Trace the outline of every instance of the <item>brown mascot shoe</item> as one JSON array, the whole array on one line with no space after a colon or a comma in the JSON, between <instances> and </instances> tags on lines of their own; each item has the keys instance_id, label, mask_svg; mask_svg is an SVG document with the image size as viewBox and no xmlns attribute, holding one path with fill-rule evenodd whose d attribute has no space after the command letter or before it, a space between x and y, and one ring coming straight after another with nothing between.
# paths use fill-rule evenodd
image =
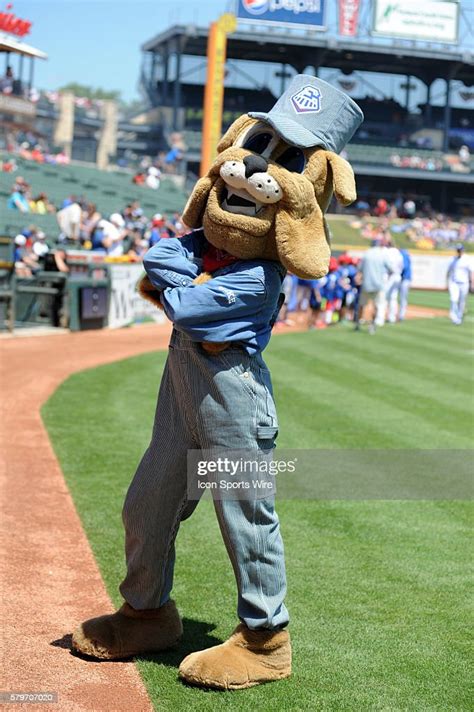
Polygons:
<instances>
[{"instance_id":1,"label":"brown mascot shoe","mask_svg":"<svg viewBox=\"0 0 474 712\"><path fill-rule=\"evenodd\" d=\"M188 684L209 688L225 690L241 689L286 678L291 675L291 645L288 631L251 630L241 623L227 641L220 645L188 655L182 662L179 668L179 677Z\"/></svg>"},{"instance_id":2,"label":"brown mascot shoe","mask_svg":"<svg viewBox=\"0 0 474 712\"><path fill-rule=\"evenodd\" d=\"M78 653L102 660L124 659L140 654L158 652L170 648L178 642L183 632L182 623L174 601L170 600L161 607L157 609L139 611L132 608L128 603L124 603L116 613L87 620L79 626L72 636L72 648Z\"/></svg>"}]
</instances>

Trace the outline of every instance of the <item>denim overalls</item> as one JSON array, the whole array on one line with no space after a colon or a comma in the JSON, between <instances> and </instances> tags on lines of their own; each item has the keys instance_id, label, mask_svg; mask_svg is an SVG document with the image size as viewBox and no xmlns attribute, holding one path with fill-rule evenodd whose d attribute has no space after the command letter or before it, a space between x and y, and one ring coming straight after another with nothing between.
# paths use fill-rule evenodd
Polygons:
<instances>
[{"instance_id":1,"label":"denim overalls","mask_svg":"<svg viewBox=\"0 0 474 712\"><path fill-rule=\"evenodd\" d=\"M151 442L141 461L126 497L123 513L126 536L127 575L120 588L125 600L136 609L158 608L170 598L175 557L174 544L180 523L194 511L198 501L188 499L187 450L220 448L256 452L273 447L278 428L270 375L261 355L259 344L268 342L272 320L278 308L279 291L284 273L277 263L267 263L263 272L257 262L239 262L220 271L210 283L192 286L188 266L180 262L183 250L190 246L195 232L187 243L179 239L163 240L150 250L144 266L154 284L164 290L162 300L166 312L175 322L159 393ZM215 499L214 504L223 538L233 566L238 586L238 616L250 628L276 629L288 624L288 613L284 604L286 584L283 546L273 496L262 499ZM197 340L234 341L225 351L215 355L208 354ZM198 303L202 316L199 320L189 318ZM190 289L194 293L188 307L184 303ZM180 287L165 286L163 282L180 282ZM196 259L196 253L191 251L186 261ZM171 250L177 250L176 259L169 259ZM207 338L203 340L203 330L208 328Z\"/></svg>"}]
</instances>

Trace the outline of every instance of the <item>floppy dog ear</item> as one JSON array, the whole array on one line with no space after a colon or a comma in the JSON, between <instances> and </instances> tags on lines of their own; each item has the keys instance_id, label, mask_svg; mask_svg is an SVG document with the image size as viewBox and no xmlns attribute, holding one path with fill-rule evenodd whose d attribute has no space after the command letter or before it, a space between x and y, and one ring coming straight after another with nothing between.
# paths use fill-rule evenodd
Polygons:
<instances>
[{"instance_id":1,"label":"floppy dog ear","mask_svg":"<svg viewBox=\"0 0 474 712\"><path fill-rule=\"evenodd\" d=\"M332 176L332 187L335 195L338 202L345 206L350 204L355 201L357 196L356 192L355 177L351 165L344 159L332 152L326 151L326 156Z\"/></svg>"},{"instance_id":2,"label":"floppy dog ear","mask_svg":"<svg viewBox=\"0 0 474 712\"><path fill-rule=\"evenodd\" d=\"M308 181L296 184L293 178L286 178L295 185L284 185L285 198L281 203L275 219L275 237L279 259L288 270L300 278L309 279L317 279L327 274L330 256L330 251L322 211L316 200L312 184Z\"/></svg>"},{"instance_id":3,"label":"floppy dog ear","mask_svg":"<svg viewBox=\"0 0 474 712\"><path fill-rule=\"evenodd\" d=\"M204 176L197 181L190 196L189 197L182 214L182 219L185 225L194 229L202 226L203 215L207 202L208 196L214 182L209 176Z\"/></svg>"}]
</instances>

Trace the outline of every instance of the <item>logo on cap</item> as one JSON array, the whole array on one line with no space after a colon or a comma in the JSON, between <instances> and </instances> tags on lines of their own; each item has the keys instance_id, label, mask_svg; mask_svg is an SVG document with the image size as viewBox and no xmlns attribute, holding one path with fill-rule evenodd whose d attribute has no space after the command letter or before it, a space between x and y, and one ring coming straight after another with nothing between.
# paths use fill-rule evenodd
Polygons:
<instances>
[{"instance_id":1,"label":"logo on cap","mask_svg":"<svg viewBox=\"0 0 474 712\"><path fill-rule=\"evenodd\" d=\"M291 101L294 109L297 113L318 113L321 109L321 102L322 96L321 92L318 88L311 85L307 85L304 87L291 97Z\"/></svg>"}]
</instances>

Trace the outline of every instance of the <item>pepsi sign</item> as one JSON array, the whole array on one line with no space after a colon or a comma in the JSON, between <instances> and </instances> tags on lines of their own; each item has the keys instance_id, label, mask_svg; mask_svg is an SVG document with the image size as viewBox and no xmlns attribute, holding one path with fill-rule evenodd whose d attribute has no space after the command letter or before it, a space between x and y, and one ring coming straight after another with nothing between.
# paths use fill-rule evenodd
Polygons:
<instances>
[{"instance_id":1,"label":"pepsi sign","mask_svg":"<svg viewBox=\"0 0 474 712\"><path fill-rule=\"evenodd\" d=\"M320 30L326 29L324 25L325 6L326 0L236 0L236 16L241 21L264 24L278 25L284 27L295 27Z\"/></svg>"}]
</instances>

